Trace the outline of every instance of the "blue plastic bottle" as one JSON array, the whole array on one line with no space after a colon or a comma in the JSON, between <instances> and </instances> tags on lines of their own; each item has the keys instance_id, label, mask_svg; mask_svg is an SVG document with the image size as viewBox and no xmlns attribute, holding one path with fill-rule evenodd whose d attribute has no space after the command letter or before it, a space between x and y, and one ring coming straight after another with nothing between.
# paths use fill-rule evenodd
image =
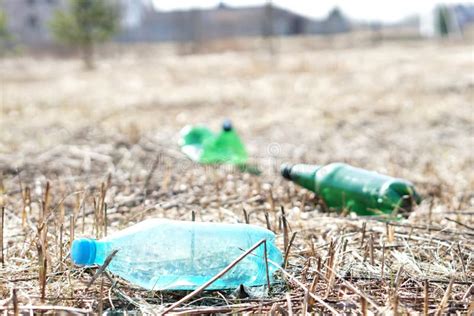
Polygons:
<instances>
[{"instance_id":1,"label":"blue plastic bottle","mask_svg":"<svg viewBox=\"0 0 474 316\"><path fill-rule=\"evenodd\" d=\"M71 251L71 257L74 263L80 265L101 265L112 251L119 249L106 269L138 286L151 290L193 290L205 283L243 253L256 243L263 239L267 239L267 254L268 260L281 266L282 260L282 255L274 243L275 235L270 231L254 225L213 223L178 221L162 219L149 219L110 236L99 241L83 238L74 240ZM207 289L232 289L237 287L241 284L248 286L266 285L266 275L263 244L241 261L222 277L210 285ZM274 264L268 263L270 278L277 268Z\"/></svg>"}]
</instances>

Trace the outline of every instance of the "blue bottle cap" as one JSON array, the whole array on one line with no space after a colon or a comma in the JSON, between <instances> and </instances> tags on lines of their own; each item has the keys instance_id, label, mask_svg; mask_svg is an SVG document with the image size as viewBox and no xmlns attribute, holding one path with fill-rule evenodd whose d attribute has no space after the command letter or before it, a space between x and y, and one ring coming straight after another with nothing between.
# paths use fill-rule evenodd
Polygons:
<instances>
[{"instance_id":1,"label":"blue bottle cap","mask_svg":"<svg viewBox=\"0 0 474 316\"><path fill-rule=\"evenodd\" d=\"M224 131L228 131L232 130L232 122L228 119L226 119L223 123L222 127Z\"/></svg>"},{"instance_id":2,"label":"blue bottle cap","mask_svg":"<svg viewBox=\"0 0 474 316\"><path fill-rule=\"evenodd\" d=\"M96 255L96 244L95 240L86 238L80 238L74 240L72 244L71 251L71 258L74 263L78 265L90 265L94 264Z\"/></svg>"}]
</instances>

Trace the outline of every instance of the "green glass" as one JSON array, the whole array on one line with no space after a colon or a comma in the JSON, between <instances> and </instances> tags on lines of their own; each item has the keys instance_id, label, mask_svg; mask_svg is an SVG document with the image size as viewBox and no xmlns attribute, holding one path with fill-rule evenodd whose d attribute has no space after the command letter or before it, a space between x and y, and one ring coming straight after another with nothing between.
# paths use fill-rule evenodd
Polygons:
<instances>
[{"instance_id":1,"label":"green glass","mask_svg":"<svg viewBox=\"0 0 474 316\"><path fill-rule=\"evenodd\" d=\"M225 121L221 132L215 134L205 126L188 126L183 129L181 133L180 145L182 152L186 154L191 160L204 164L222 164L224 163L236 165L245 165L248 159L248 155L243 143L229 121Z\"/></svg>"},{"instance_id":2,"label":"green glass","mask_svg":"<svg viewBox=\"0 0 474 316\"><path fill-rule=\"evenodd\" d=\"M408 212L410 212L414 204L420 202L421 198L416 192L412 183L403 179L395 178L370 171L358 168L342 163L333 163L323 166L302 164L290 165L282 165L281 172L284 177L300 185L305 188L314 192L323 199L327 207L340 211L347 210L363 216L368 215L381 215L385 214L392 215Z\"/></svg>"}]
</instances>

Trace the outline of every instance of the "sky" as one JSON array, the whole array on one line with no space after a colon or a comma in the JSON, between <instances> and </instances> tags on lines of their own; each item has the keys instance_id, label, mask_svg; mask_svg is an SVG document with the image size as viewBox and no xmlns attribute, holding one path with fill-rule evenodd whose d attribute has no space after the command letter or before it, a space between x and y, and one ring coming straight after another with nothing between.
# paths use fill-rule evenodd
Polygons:
<instances>
[{"instance_id":1,"label":"sky","mask_svg":"<svg viewBox=\"0 0 474 316\"><path fill-rule=\"evenodd\" d=\"M333 7L337 6L350 18L363 21L368 21L395 22L408 16L425 12L439 3L474 3L474 1L450 0L347 0L272 0L274 4L288 9L294 12L315 18L320 18L325 16ZM207 8L215 6L220 2L217 0L151 0L156 8L160 10L168 10L190 8ZM225 0L225 4L233 6L257 5L267 2L264 0Z\"/></svg>"}]
</instances>

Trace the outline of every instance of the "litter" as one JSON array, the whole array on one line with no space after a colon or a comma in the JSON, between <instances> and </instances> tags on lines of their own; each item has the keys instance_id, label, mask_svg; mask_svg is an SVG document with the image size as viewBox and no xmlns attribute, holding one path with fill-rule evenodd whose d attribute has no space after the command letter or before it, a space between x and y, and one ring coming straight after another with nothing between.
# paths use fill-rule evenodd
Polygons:
<instances>
[{"instance_id":1,"label":"litter","mask_svg":"<svg viewBox=\"0 0 474 316\"><path fill-rule=\"evenodd\" d=\"M183 153L188 156L191 160L204 164L230 164L240 166L246 165L248 159L248 155L243 143L233 127L230 121L226 120L223 124L222 129L218 134L214 134L211 130L206 127L201 125L191 126L186 126L181 130L179 144Z\"/></svg>"},{"instance_id":2,"label":"litter","mask_svg":"<svg viewBox=\"0 0 474 316\"><path fill-rule=\"evenodd\" d=\"M281 173L283 177L296 183L307 189L316 193L324 202L328 208L332 208L340 211L347 210L363 216L370 215L393 215L406 213L411 211L415 203L419 203L422 200L415 190L413 184L406 180L388 176L358 168L342 163L332 163L325 166L303 164L289 165L285 164L281 166Z\"/></svg>"},{"instance_id":3,"label":"litter","mask_svg":"<svg viewBox=\"0 0 474 316\"><path fill-rule=\"evenodd\" d=\"M118 250L106 269L128 281L149 290L193 290L204 284L226 267L234 260L261 240L266 239L267 258L269 279L273 281L272 275L283 261L281 253L274 243L275 236L271 231L257 226L245 224L229 224L181 221L162 219L149 219L100 240L81 238L73 241L71 252L72 261L78 265L101 265L112 252ZM263 243L244 258L206 289L234 289L241 285L250 286L267 285L267 274Z\"/></svg>"}]
</instances>

